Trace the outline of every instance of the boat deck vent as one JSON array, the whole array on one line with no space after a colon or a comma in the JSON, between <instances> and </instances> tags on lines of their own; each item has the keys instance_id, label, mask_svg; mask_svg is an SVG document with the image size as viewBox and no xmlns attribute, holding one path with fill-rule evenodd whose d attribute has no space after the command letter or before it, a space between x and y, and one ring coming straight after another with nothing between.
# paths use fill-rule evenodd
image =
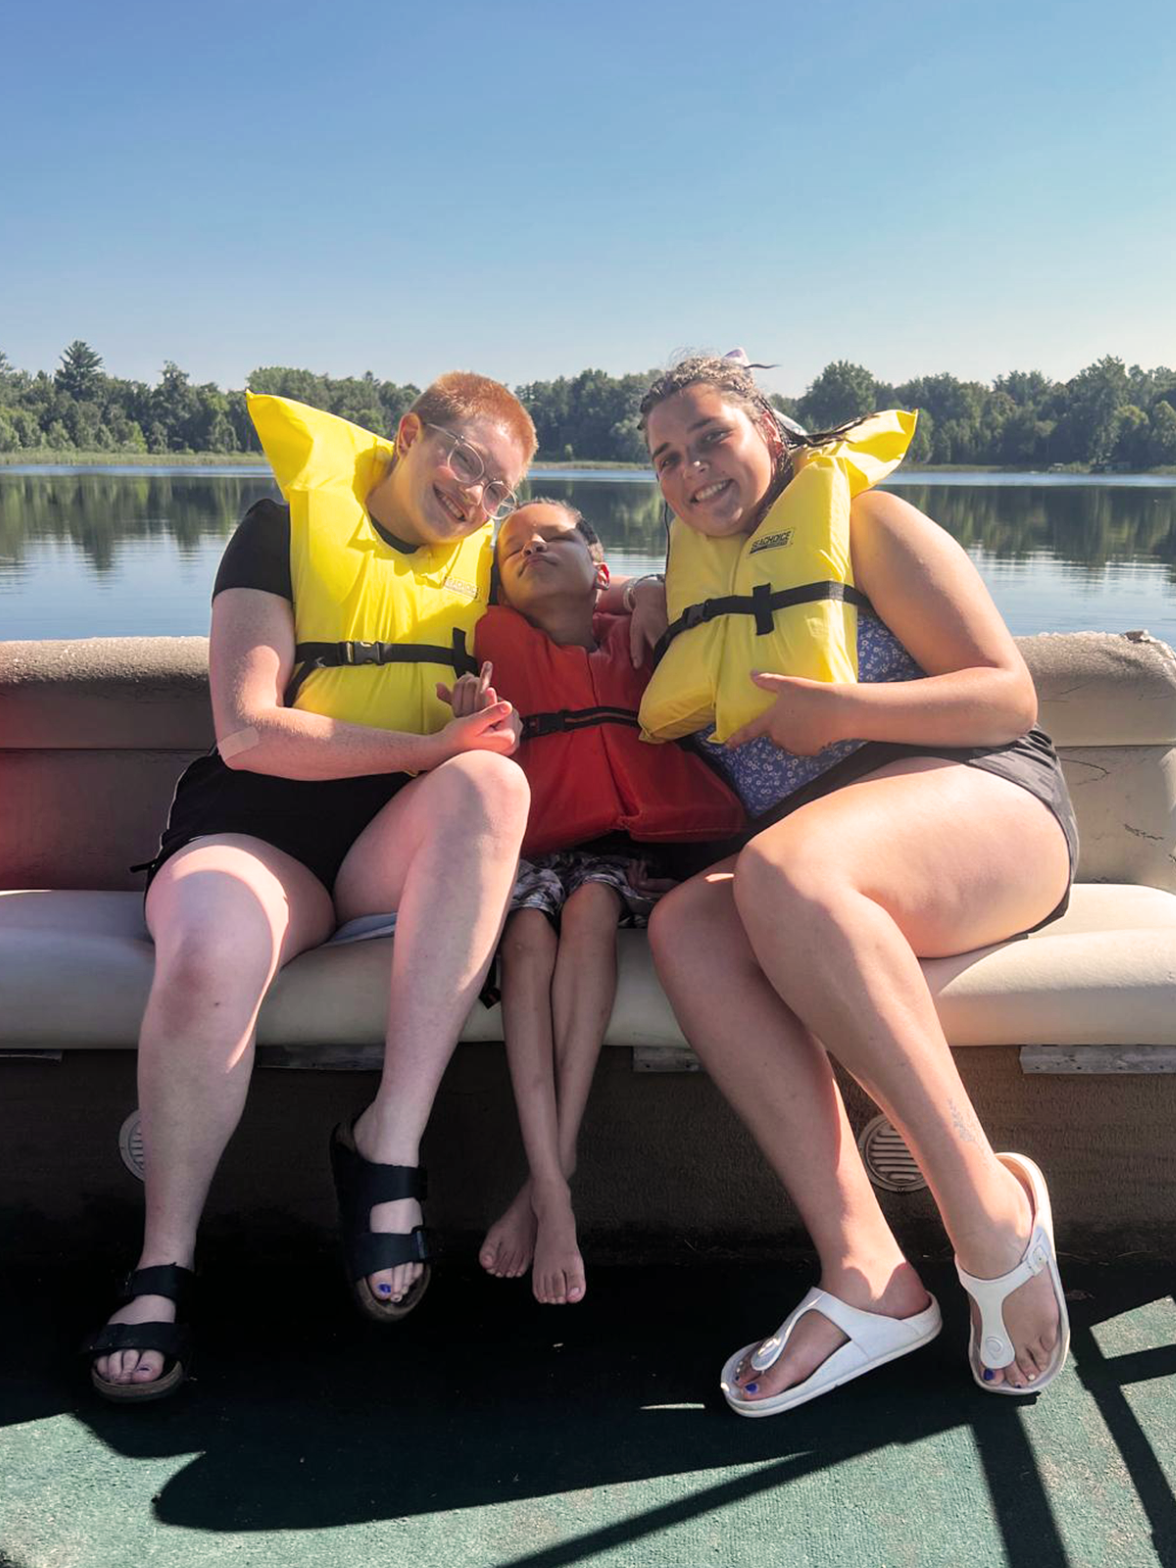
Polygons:
<instances>
[{"instance_id":1,"label":"boat deck vent","mask_svg":"<svg viewBox=\"0 0 1176 1568\"><path fill-rule=\"evenodd\" d=\"M927 1183L913 1156L900 1135L884 1115L878 1115L865 1126L858 1137L858 1145L869 1176L875 1186L887 1191L902 1193L926 1188Z\"/></svg>"},{"instance_id":2,"label":"boat deck vent","mask_svg":"<svg viewBox=\"0 0 1176 1568\"><path fill-rule=\"evenodd\" d=\"M120 1129L118 1142L120 1155L127 1170L141 1182L144 1178L144 1156L140 1113L137 1109L126 1118Z\"/></svg>"}]
</instances>

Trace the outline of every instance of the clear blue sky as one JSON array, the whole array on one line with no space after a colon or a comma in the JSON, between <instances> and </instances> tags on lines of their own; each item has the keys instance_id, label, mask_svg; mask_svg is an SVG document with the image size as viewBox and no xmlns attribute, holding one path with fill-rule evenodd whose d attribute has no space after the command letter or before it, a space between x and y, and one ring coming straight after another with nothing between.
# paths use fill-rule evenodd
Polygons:
<instances>
[{"instance_id":1,"label":"clear blue sky","mask_svg":"<svg viewBox=\"0 0 1176 1568\"><path fill-rule=\"evenodd\" d=\"M1172 0L1019 0L788 4L786 0L409 3L209 0L198 6L66 3L8 8L4 30L5 167L0 177L0 346L18 368L51 370L72 338L91 342L111 373L154 381L167 358L199 380L239 387L255 365L282 364L423 383L446 367L469 366L513 383L599 366L615 374L667 363L680 348L747 346L753 357L780 362L768 385L798 394L830 359L852 358L888 381L941 370L986 381L1014 367L1065 378L1106 352L1149 366L1176 364L1176 160L1172 159L1176 34Z\"/></svg>"}]
</instances>

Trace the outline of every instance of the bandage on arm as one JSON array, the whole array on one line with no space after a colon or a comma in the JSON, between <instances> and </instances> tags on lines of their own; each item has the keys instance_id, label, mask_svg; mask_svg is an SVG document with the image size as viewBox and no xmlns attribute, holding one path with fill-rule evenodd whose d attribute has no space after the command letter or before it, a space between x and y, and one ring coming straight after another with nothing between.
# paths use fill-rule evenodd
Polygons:
<instances>
[{"instance_id":1,"label":"bandage on arm","mask_svg":"<svg viewBox=\"0 0 1176 1568\"><path fill-rule=\"evenodd\" d=\"M218 750L222 760L227 761L260 745L260 737L256 727L248 726L226 737L218 743Z\"/></svg>"}]
</instances>

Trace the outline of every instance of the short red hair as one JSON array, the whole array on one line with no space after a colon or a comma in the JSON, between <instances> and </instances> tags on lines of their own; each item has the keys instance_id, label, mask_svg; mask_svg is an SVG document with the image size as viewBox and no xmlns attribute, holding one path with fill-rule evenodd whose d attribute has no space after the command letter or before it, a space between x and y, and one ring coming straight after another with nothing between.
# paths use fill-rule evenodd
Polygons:
<instances>
[{"instance_id":1,"label":"short red hair","mask_svg":"<svg viewBox=\"0 0 1176 1568\"><path fill-rule=\"evenodd\" d=\"M481 416L501 426L516 440L523 451L525 462L529 464L537 448L537 436L530 415L518 399L504 384L468 371L451 371L440 376L421 393L408 410L424 422L450 427L454 422Z\"/></svg>"}]
</instances>

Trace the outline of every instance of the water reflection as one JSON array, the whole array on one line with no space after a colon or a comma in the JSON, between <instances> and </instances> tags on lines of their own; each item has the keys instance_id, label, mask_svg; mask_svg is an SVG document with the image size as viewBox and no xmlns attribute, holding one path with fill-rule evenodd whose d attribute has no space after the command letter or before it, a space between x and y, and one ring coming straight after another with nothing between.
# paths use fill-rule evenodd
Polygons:
<instances>
[{"instance_id":1,"label":"water reflection","mask_svg":"<svg viewBox=\"0 0 1176 1568\"><path fill-rule=\"evenodd\" d=\"M265 474L7 473L0 469L0 595L5 603L0 638L205 630L208 594L223 541L253 501L277 492ZM1044 629L1073 623L1114 626L1149 624L1159 635L1176 636L1176 485L1000 485L991 474L971 486L954 474L950 483L896 484L899 494L942 524L976 559L1008 616L1002 596L1014 590L1019 606L1015 630ZM660 496L651 482L581 477L535 479L532 491L575 503L597 528L616 569L645 570L664 559L665 533Z\"/></svg>"},{"instance_id":2,"label":"water reflection","mask_svg":"<svg viewBox=\"0 0 1176 1568\"><path fill-rule=\"evenodd\" d=\"M1025 559L1044 552L1061 561L1099 568L1112 561L1150 559L1176 565L1176 488L1141 488L1078 486L1052 489L968 487L928 484L895 486L897 493L945 527L966 548L981 547L987 556L997 559Z\"/></svg>"},{"instance_id":3,"label":"water reflection","mask_svg":"<svg viewBox=\"0 0 1176 1568\"><path fill-rule=\"evenodd\" d=\"M21 564L31 543L49 541L71 545L99 574L111 572L117 566L119 544L166 537L189 554L210 536L226 537L247 508L263 495L277 495L276 487L265 476L217 477L71 474L46 476L0 474L0 561L7 565Z\"/></svg>"}]
</instances>

